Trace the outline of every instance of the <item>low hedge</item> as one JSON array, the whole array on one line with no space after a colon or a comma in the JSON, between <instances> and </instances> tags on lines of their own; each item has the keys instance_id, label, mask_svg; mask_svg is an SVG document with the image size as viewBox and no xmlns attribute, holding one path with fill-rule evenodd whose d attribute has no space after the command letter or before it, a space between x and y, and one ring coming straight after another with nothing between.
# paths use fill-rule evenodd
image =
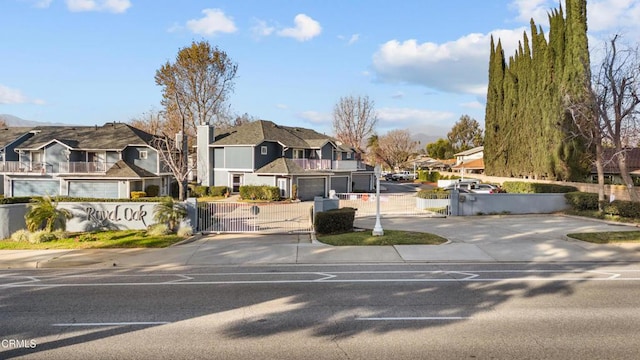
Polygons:
<instances>
[{"instance_id":1,"label":"low hedge","mask_svg":"<svg viewBox=\"0 0 640 360\"><path fill-rule=\"evenodd\" d=\"M195 185L191 185L189 186L191 193L192 197L202 197L208 195L209 187L207 186Z\"/></svg>"},{"instance_id":2,"label":"low hedge","mask_svg":"<svg viewBox=\"0 0 640 360\"><path fill-rule=\"evenodd\" d=\"M432 172L421 170L419 171L418 172L418 180L428 182L434 183L438 181L440 178L440 173L436 171L430 171Z\"/></svg>"},{"instance_id":3,"label":"low hedge","mask_svg":"<svg viewBox=\"0 0 640 360\"><path fill-rule=\"evenodd\" d=\"M255 185L244 185L239 188L240 196L243 200L254 200L275 201L280 200L280 190L277 186Z\"/></svg>"},{"instance_id":4,"label":"low hedge","mask_svg":"<svg viewBox=\"0 0 640 360\"><path fill-rule=\"evenodd\" d=\"M316 213L314 220L314 228L316 233L325 235L330 234L350 232L353 231L353 227L356 209L349 207L344 207L346 208L334 209L323 212Z\"/></svg>"},{"instance_id":5,"label":"low hedge","mask_svg":"<svg viewBox=\"0 0 640 360\"><path fill-rule=\"evenodd\" d=\"M449 192L441 188L437 188L433 189L425 189L421 190L417 193L416 197L424 199L445 199L449 197Z\"/></svg>"},{"instance_id":6,"label":"low hedge","mask_svg":"<svg viewBox=\"0 0 640 360\"><path fill-rule=\"evenodd\" d=\"M230 193L230 189L226 186L210 186L208 192L210 196L224 196L225 194L226 193Z\"/></svg>"},{"instance_id":7,"label":"low hedge","mask_svg":"<svg viewBox=\"0 0 640 360\"><path fill-rule=\"evenodd\" d=\"M598 206L599 202L598 198L598 194L594 193L578 192L569 192L564 195L567 202L573 210L598 210Z\"/></svg>"},{"instance_id":8,"label":"low hedge","mask_svg":"<svg viewBox=\"0 0 640 360\"><path fill-rule=\"evenodd\" d=\"M518 182L511 182L507 181L502 184L502 189L509 193L566 193L579 191L576 187L563 185L540 183Z\"/></svg>"},{"instance_id":9,"label":"low hedge","mask_svg":"<svg viewBox=\"0 0 640 360\"><path fill-rule=\"evenodd\" d=\"M615 200L611 202L603 202L603 212L610 215L613 215L627 218L640 219L640 204L630 201L619 200Z\"/></svg>"},{"instance_id":10,"label":"low hedge","mask_svg":"<svg viewBox=\"0 0 640 360\"><path fill-rule=\"evenodd\" d=\"M152 197L156 197L158 196L160 191L160 187L157 185L147 185L145 189L146 196Z\"/></svg>"}]
</instances>

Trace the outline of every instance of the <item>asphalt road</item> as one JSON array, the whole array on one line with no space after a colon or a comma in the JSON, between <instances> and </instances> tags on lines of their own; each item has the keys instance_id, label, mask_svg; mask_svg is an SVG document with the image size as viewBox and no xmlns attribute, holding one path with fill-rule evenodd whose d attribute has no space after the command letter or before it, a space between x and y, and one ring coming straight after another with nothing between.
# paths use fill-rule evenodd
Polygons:
<instances>
[{"instance_id":1,"label":"asphalt road","mask_svg":"<svg viewBox=\"0 0 640 360\"><path fill-rule=\"evenodd\" d=\"M0 358L53 359L441 359L637 359L640 346L640 268L637 264L536 264L497 264L365 265L228 267L188 268L163 272L140 269L118 270L62 270L0 271Z\"/></svg>"}]
</instances>

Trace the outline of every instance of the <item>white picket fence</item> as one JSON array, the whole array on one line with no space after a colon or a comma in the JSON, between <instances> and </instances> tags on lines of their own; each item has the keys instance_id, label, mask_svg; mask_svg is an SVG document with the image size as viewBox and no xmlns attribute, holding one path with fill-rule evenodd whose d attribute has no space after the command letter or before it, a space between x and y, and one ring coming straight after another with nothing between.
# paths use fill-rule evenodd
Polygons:
<instances>
[{"instance_id":1,"label":"white picket fence","mask_svg":"<svg viewBox=\"0 0 640 360\"><path fill-rule=\"evenodd\" d=\"M416 193L398 193L396 194L380 194L380 212L381 216L417 216L440 217L449 215L450 207L450 198L449 194L435 195L433 199L424 199L416 197ZM376 216L376 193L340 193L335 195L339 198L339 208L348 207L357 208L356 217Z\"/></svg>"}]
</instances>

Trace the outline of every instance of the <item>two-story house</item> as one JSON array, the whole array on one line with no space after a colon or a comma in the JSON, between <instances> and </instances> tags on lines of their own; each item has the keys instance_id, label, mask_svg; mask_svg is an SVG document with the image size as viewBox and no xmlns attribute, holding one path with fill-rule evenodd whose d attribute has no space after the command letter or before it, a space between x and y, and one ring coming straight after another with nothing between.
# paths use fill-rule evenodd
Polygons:
<instances>
[{"instance_id":1,"label":"two-story house","mask_svg":"<svg viewBox=\"0 0 640 360\"><path fill-rule=\"evenodd\" d=\"M467 173L472 174L470 173L480 174L484 173L484 160L483 162L484 146L479 146L471 149L454 154L456 158L456 164L450 168L453 172Z\"/></svg>"},{"instance_id":2,"label":"two-story house","mask_svg":"<svg viewBox=\"0 0 640 360\"><path fill-rule=\"evenodd\" d=\"M170 194L170 187L173 177L164 168L158 153L152 146L153 136L145 132L124 123L107 123L102 126L42 126L31 128L12 128L0 129L0 191L5 196L26 196L39 195L104 198L129 198L132 191L143 191L150 185L158 185L160 195Z\"/></svg>"},{"instance_id":3,"label":"two-story house","mask_svg":"<svg viewBox=\"0 0 640 360\"><path fill-rule=\"evenodd\" d=\"M198 155L197 165L199 181L204 185L228 186L236 193L241 185L267 185L280 187L282 197L291 197L295 187L297 199L311 200L316 196L327 196L330 190L340 193L356 191L371 191L374 187L373 169L365 165L358 157L354 149L345 146L333 138L310 129L277 125L271 121L259 120L236 127L214 136L213 127L206 125L198 127L197 151Z\"/></svg>"}]
</instances>

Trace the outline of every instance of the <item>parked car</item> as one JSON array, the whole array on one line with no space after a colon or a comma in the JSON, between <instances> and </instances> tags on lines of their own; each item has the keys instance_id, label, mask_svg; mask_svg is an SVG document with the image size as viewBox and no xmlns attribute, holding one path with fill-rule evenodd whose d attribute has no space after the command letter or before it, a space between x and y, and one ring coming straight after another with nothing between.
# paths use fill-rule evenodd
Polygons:
<instances>
[{"instance_id":1,"label":"parked car","mask_svg":"<svg viewBox=\"0 0 640 360\"><path fill-rule=\"evenodd\" d=\"M478 184L471 190L475 193L482 193L491 194L500 192L500 188L494 185L490 184Z\"/></svg>"},{"instance_id":2,"label":"parked car","mask_svg":"<svg viewBox=\"0 0 640 360\"><path fill-rule=\"evenodd\" d=\"M409 171L400 171L400 172L393 174L391 179L394 181L407 180L415 180L416 178L416 174Z\"/></svg>"},{"instance_id":3,"label":"parked car","mask_svg":"<svg viewBox=\"0 0 640 360\"><path fill-rule=\"evenodd\" d=\"M393 175L395 174L391 173L388 173L384 175L384 179L387 181L392 181L393 179Z\"/></svg>"},{"instance_id":4,"label":"parked car","mask_svg":"<svg viewBox=\"0 0 640 360\"><path fill-rule=\"evenodd\" d=\"M458 188L451 186L450 186L443 189L448 192L449 192L455 189L457 189L459 193L471 193L473 192L464 188Z\"/></svg>"}]
</instances>

